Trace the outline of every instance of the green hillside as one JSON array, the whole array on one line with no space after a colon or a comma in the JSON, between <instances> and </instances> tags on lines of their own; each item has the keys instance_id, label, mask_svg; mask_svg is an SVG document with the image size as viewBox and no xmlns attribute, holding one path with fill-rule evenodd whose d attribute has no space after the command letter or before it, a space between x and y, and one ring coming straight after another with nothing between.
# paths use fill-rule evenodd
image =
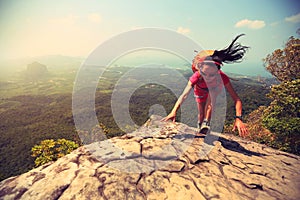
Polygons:
<instances>
[{"instance_id":1,"label":"green hillside","mask_svg":"<svg viewBox=\"0 0 300 200\"><path fill-rule=\"evenodd\" d=\"M64 69L53 71L49 70L50 75L41 80L34 82L22 79L20 73L13 76L12 80L4 81L0 82L0 147L0 179L4 179L8 177L23 173L34 167L34 162L30 152L31 148L42 140L63 138L81 143L80 139L75 129L72 113L72 94L73 84L76 74L75 68L69 70ZM167 88L157 85L149 87L146 84L134 92L130 100L129 110L132 118L136 124L141 125L148 119L149 109L152 105L159 104L164 106L167 112L171 109L176 99L173 93ZM118 127L115 122L112 115L110 103L112 89L122 74L129 70L129 68L117 67L103 73L105 78L100 80L99 85L101 89L97 90L96 97L96 112L99 120L107 129L107 137L111 137L124 134ZM244 102L244 113L247 114L254 110L259 106L268 104L269 102L265 95L269 90L266 84L252 79L239 79L239 81L233 81L234 86ZM233 103L229 99L227 111L227 122L233 120ZM190 75L190 71L179 71L187 77ZM121 72L116 75L115 71Z\"/></svg>"}]
</instances>

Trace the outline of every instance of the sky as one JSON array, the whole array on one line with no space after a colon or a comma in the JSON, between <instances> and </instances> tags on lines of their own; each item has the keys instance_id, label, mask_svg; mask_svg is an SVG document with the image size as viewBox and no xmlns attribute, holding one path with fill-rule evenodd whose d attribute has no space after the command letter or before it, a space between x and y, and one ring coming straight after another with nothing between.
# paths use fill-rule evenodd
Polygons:
<instances>
[{"instance_id":1,"label":"sky","mask_svg":"<svg viewBox=\"0 0 300 200\"><path fill-rule=\"evenodd\" d=\"M296 33L300 25L300 2L296 0L217 0L213 1L205 0L132 0L62 0L58 1L52 0L0 0L0 60L50 55L80 56L86 58L98 46L107 40L121 33L139 28L153 27L173 30L190 38L206 49L220 49L227 46L236 35L243 33L247 35L239 39L241 43L251 47L245 58L245 63L261 63L263 58L268 54L272 53L275 49L282 48L290 36L300 37Z\"/></svg>"}]
</instances>

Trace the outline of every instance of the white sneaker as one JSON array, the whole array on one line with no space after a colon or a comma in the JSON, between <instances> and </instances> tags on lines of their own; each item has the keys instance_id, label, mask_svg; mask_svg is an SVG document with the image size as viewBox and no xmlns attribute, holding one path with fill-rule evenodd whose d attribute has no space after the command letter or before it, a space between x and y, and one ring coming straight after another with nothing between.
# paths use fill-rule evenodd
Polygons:
<instances>
[{"instance_id":1,"label":"white sneaker","mask_svg":"<svg viewBox=\"0 0 300 200\"><path fill-rule=\"evenodd\" d=\"M205 120L205 121L202 122L199 133L201 133L205 134L209 133L210 129L210 123L209 122Z\"/></svg>"}]
</instances>

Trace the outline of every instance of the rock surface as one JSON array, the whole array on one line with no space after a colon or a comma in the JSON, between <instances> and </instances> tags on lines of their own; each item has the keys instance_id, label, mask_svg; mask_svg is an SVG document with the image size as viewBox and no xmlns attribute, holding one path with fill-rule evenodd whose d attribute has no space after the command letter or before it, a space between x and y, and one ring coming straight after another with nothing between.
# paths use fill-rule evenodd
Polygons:
<instances>
[{"instance_id":1,"label":"rock surface","mask_svg":"<svg viewBox=\"0 0 300 200\"><path fill-rule=\"evenodd\" d=\"M151 116L150 120L137 131L123 136L81 147L64 157L18 176L9 178L0 182L0 199L61 199L152 199L287 199L300 199L300 157L269 148L265 146L230 135L214 133L208 136L200 135L195 136L196 130L181 123L159 122L160 116Z\"/></svg>"}]
</instances>

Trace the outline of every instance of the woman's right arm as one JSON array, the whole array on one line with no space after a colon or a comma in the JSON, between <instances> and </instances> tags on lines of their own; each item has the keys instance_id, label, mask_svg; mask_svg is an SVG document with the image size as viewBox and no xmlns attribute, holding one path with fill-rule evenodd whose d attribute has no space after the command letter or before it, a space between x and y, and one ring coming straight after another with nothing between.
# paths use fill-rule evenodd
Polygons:
<instances>
[{"instance_id":1,"label":"woman's right arm","mask_svg":"<svg viewBox=\"0 0 300 200\"><path fill-rule=\"evenodd\" d=\"M178 99L175 104L172 110L169 114L169 115L162 119L162 121L167 121L171 119L174 123L175 121L177 111L188 96L189 93L193 87L191 81L189 81L183 92Z\"/></svg>"}]
</instances>

